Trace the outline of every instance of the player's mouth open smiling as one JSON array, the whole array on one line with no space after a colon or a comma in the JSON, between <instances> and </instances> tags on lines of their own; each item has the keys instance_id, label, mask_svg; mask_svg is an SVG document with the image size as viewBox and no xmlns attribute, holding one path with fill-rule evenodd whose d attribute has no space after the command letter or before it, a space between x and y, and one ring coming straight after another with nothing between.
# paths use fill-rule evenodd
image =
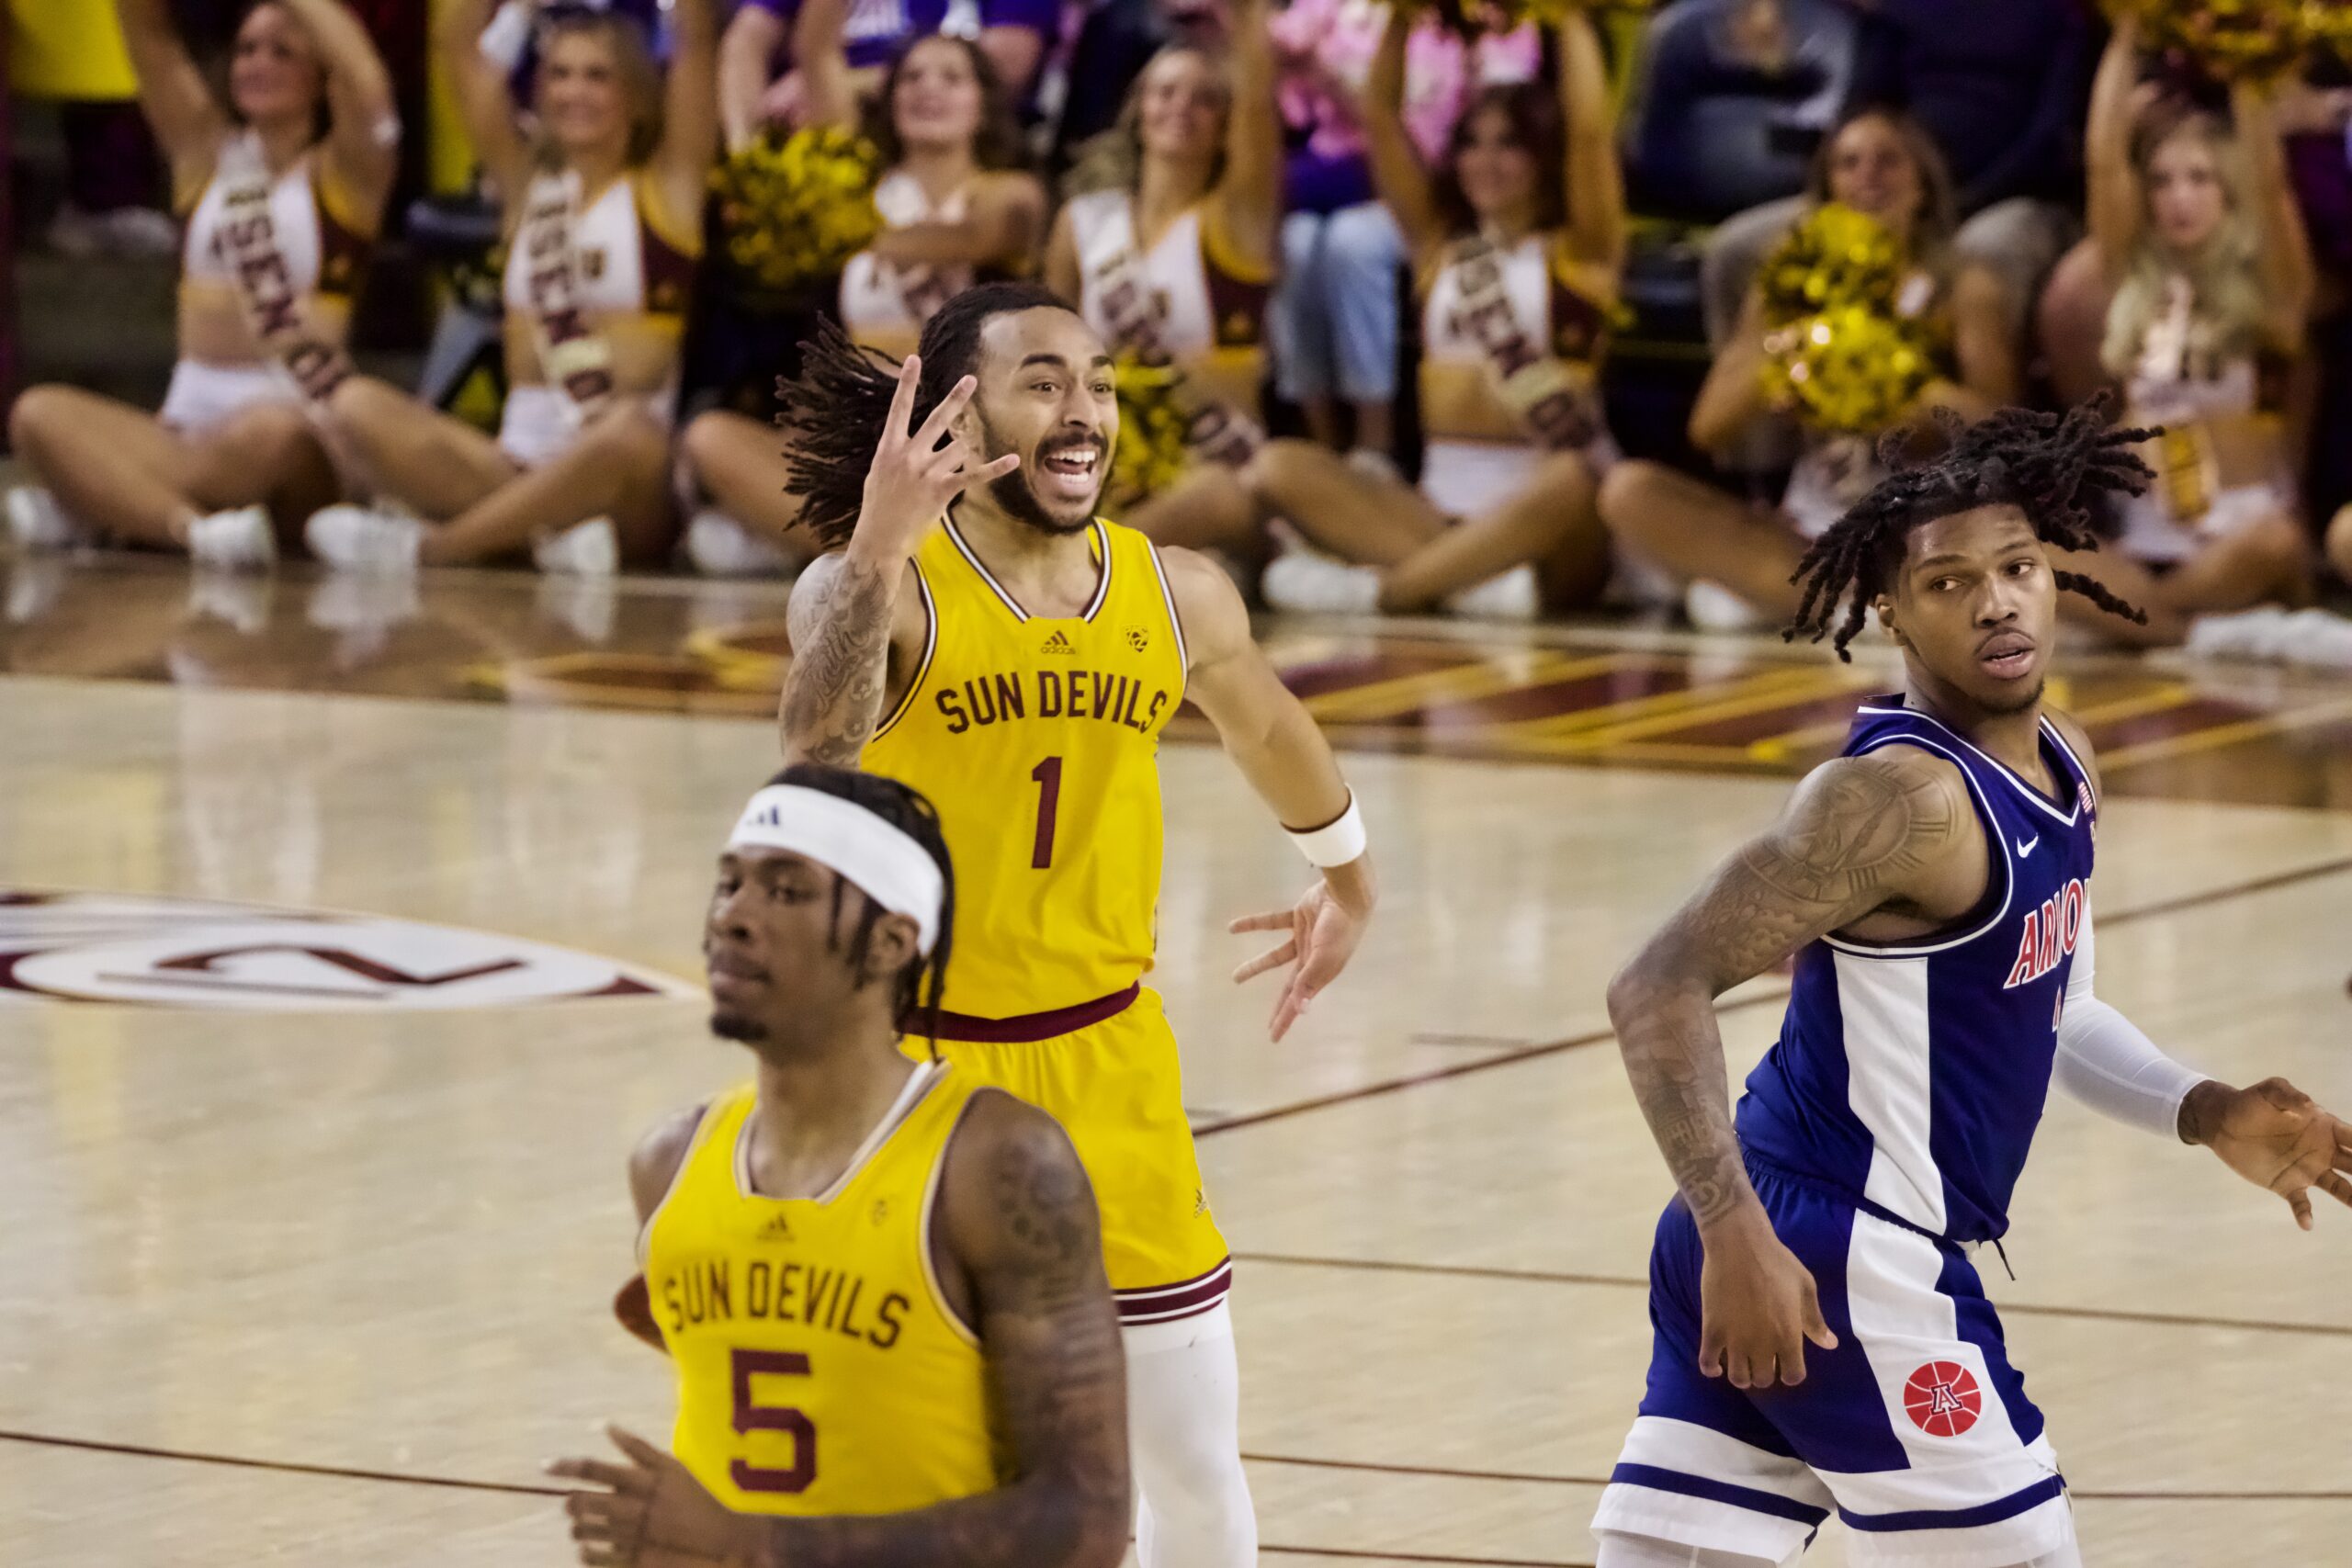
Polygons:
<instances>
[{"instance_id":1,"label":"player's mouth open smiling","mask_svg":"<svg viewBox=\"0 0 2352 1568\"><path fill-rule=\"evenodd\" d=\"M1091 499L1099 489L1103 446L1100 441L1085 438L1047 448L1040 453L1036 468L1045 487L1058 498L1075 502Z\"/></svg>"}]
</instances>

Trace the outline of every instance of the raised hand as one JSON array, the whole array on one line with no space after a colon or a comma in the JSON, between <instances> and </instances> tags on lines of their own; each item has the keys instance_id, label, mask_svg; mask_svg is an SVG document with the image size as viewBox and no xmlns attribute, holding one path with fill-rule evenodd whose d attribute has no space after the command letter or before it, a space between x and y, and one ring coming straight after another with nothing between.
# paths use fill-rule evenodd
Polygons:
<instances>
[{"instance_id":1,"label":"raised hand","mask_svg":"<svg viewBox=\"0 0 2352 1568\"><path fill-rule=\"evenodd\" d=\"M1011 453L985 464L962 438L949 435L950 427L975 393L976 380L968 375L960 380L911 434L908 434L922 373L920 357L910 355L901 365L887 423L865 484L862 506L850 548L907 559L943 516L949 503L970 486L985 483L1019 468L1019 455Z\"/></svg>"},{"instance_id":2,"label":"raised hand","mask_svg":"<svg viewBox=\"0 0 2352 1568\"><path fill-rule=\"evenodd\" d=\"M2191 1090L2181 1111L2181 1134L2186 1141L2207 1145L2233 1170L2250 1182L2283 1198L2301 1229L2314 1225L2310 1191L2314 1187L2352 1207L2352 1129L2284 1078L2273 1077L2241 1089L2209 1080Z\"/></svg>"},{"instance_id":3,"label":"raised hand","mask_svg":"<svg viewBox=\"0 0 2352 1568\"><path fill-rule=\"evenodd\" d=\"M1702 1230L1702 1323L1698 1365L1705 1376L1725 1376L1741 1390L1798 1385L1805 1379L1804 1345L1807 1340L1826 1350L1839 1343L1820 1312L1815 1283L1808 1269L1775 1235L1762 1209L1751 1203Z\"/></svg>"},{"instance_id":4,"label":"raised hand","mask_svg":"<svg viewBox=\"0 0 2352 1568\"><path fill-rule=\"evenodd\" d=\"M1233 979L1238 984L1285 964L1295 965L1277 998L1270 1024L1270 1039L1280 1042L1318 993L1341 973L1363 936L1370 911L1351 908L1338 897L1328 880L1316 883L1292 908L1236 919L1228 925L1230 932L1279 931L1289 933L1283 942L1237 967Z\"/></svg>"},{"instance_id":5,"label":"raised hand","mask_svg":"<svg viewBox=\"0 0 2352 1568\"><path fill-rule=\"evenodd\" d=\"M758 1542L755 1523L727 1509L671 1454L618 1427L607 1425L606 1434L629 1462L623 1464L582 1458L561 1459L545 1466L548 1474L585 1484L566 1495L565 1506L581 1562L594 1568L738 1568L752 1560Z\"/></svg>"}]
</instances>

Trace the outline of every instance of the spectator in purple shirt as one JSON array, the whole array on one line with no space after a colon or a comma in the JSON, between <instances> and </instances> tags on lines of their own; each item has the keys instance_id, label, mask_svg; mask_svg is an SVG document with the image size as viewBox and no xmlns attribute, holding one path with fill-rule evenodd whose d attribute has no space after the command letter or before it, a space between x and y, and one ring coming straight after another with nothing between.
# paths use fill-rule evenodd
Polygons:
<instances>
[{"instance_id":1,"label":"spectator in purple shirt","mask_svg":"<svg viewBox=\"0 0 2352 1568\"><path fill-rule=\"evenodd\" d=\"M719 66L720 118L729 147L740 146L770 123L798 124L803 100L797 70L776 75L775 68L790 38L797 0L742 0L723 36ZM1060 17L1060 0L978 0L978 43L1017 101L1026 102ZM906 43L940 31L951 7L949 0L854 0L846 33L848 59L862 95L878 86L884 68Z\"/></svg>"}]
</instances>

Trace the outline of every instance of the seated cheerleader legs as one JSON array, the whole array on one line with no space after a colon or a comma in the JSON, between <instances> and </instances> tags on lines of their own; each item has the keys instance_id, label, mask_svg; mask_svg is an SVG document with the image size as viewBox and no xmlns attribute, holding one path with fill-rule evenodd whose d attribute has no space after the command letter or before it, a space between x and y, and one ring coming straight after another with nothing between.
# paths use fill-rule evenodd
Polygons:
<instances>
[{"instance_id":1,"label":"seated cheerleader legs","mask_svg":"<svg viewBox=\"0 0 2352 1568\"><path fill-rule=\"evenodd\" d=\"M696 570L716 578L795 575L817 552L814 541L797 531L798 501L783 490L782 434L775 425L729 410L714 409L694 417L678 438L678 480L691 513L683 544Z\"/></svg>"},{"instance_id":2,"label":"seated cheerleader legs","mask_svg":"<svg viewBox=\"0 0 2352 1568\"><path fill-rule=\"evenodd\" d=\"M2263 396L2262 355L2300 353L2309 320L2314 271L2267 96L2244 83L2233 89L2232 121L2161 101L2135 116L2139 32L2128 17L2114 31L2095 87L2089 131L2091 244L2112 298L2106 316L2105 367L2127 389L2128 424L2163 431L2139 449L2157 482L2127 506L2121 536L2113 547L2062 562L2145 607L2148 622L2125 640L2222 656L2352 669L2352 623L2310 608L2314 593L2313 554L2294 498L2286 444ZM2112 635L2120 623L2103 615L2093 624Z\"/></svg>"},{"instance_id":3,"label":"seated cheerleader legs","mask_svg":"<svg viewBox=\"0 0 2352 1568\"><path fill-rule=\"evenodd\" d=\"M335 568L368 571L412 571L421 566L484 563L527 551L541 570L607 575L623 561L658 561L674 536L674 508L669 487L669 422L642 401L616 399L574 432L560 395L544 387L514 387L497 441L373 378L354 378L334 394L328 404L336 427L385 495L408 512L345 505L326 508L311 518L307 534L313 551Z\"/></svg>"},{"instance_id":4,"label":"seated cheerleader legs","mask_svg":"<svg viewBox=\"0 0 2352 1568\"><path fill-rule=\"evenodd\" d=\"M303 412L281 402L252 405L216 424L196 429L175 426L116 400L62 385L30 388L9 413L11 448L47 485L11 490L6 501L8 531L19 549L63 548L98 536L125 543L186 551L201 564L230 569L261 569L274 561L280 539L297 537L303 519L341 493L334 468Z\"/></svg>"},{"instance_id":5,"label":"seated cheerleader legs","mask_svg":"<svg viewBox=\"0 0 2352 1568\"><path fill-rule=\"evenodd\" d=\"M1268 602L1290 610L1410 615L1442 607L1464 614L1516 617L1589 605L1598 598L1611 573L1611 548L1596 506L1600 479L1584 452L1513 452L1527 458L1523 480L1495 503L1468 517L1450 517L1428 491L1370 474L1328 449L1305 441L1271 443L1243 473L1260 514L1285 518L1315 548L1353 564L1344 569L1294 553L1268 565L1263 582Z\"/></svg>"},{"instance_id":6,"label":"seated cheerleader legs","mask_svg":"<svg viewBox=\"0 0 2352 1568\"><path fill-rule=\"evenodd\" d=\"M676 529L669 477L669 425L676 394L679 337L701 243L694 222L717 138L715 0L679 0L673 11L673 45L665 82L633 22L608 13L568 13L541 20L532 141L508 93L509 67L486 0L449 0L436 22L435 40L489 182L504 199L509 256L503 283L509 394L496 441L380 381L353 378L327 403L334 427L379 492L406 512L344 506L320 512L307 529L311 549L334 566L354 570L413 571L418 566L484 562L528 550L541 570L596 575L664 557Z\"/></svg>"},{"instance_id":7,"label":"seated cheerleader legs","mask_svg":"<svg viewBox=\"0 0 2352 1568\"><path fill-rule=\"evenodd\" d=\"M1247 507L1203 508L1182 522L1218 536L1188 536L1164 519L1137 524L1167 542L1213 544L1247 558L1252 545L1233 533L1279 516L1342 566L1313 555L1287 555L1266 567L1262 588L1270 604L1308 611L1412 613L1439 607L1517 617L1592 603L1608 581L1611 554L1596 502L1600 474L1616 454L1601 423L1596 385L1619 285L1625 226L1602 53L1589 17L1573 12L1557 24L1561 74L1556 89L1532 85L1486 90L1464 113L1440 168L1425 168L1402 120L1409 16L1392 13L1368 75L1362 118L1375 185L1410 246L1422 319L1421 412L1429 445L1419 489L1367 472L1315 443L1270 443L1239 473Z\"/></svg>"},{"instance_id":8,"label":"seated cheerleader legs","mask_svg":"<svg viewBox=\"0 0 2352 1568\"><path fill-rule=\"evenodd\" d=\"M10 411L10 445L40 482L7 495L7 531L18 549L57 548L97 538L187 553L207 566L266 568L311 512L338 495L337 475L302 405L347 367L339 346L394 170L399 136L390 84L363 27L338 0L266 0L244 10L225 100L215 94L183 47L162 0L116 0L144 113L168 159L186 224L177 312L178 358L164 404L154 414L72 386L32 387Z\"/></svg>"}]
</instances>

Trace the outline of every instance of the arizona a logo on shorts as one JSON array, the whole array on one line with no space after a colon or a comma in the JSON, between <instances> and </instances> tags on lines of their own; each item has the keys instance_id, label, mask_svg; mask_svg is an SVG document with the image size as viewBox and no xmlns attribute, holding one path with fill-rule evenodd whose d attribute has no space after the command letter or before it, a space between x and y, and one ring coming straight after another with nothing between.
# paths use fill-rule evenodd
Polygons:
<instances>
[{"instance_id":1,"label":"arizona a logo on shorts","mask_svg":"<svg viewBox=\"0 0 2352 1568\"><path fill-rule=\"evenodd\" d=\"M1971 1371L1960 1363L1935 1360L1922 1365L1908 1378L1904 1393L1905 1412L1921 1429L1932 1437L1958 1437L1976 1424L1982 1410L1981 1388Z\"/></svg>"}]
</instances>

